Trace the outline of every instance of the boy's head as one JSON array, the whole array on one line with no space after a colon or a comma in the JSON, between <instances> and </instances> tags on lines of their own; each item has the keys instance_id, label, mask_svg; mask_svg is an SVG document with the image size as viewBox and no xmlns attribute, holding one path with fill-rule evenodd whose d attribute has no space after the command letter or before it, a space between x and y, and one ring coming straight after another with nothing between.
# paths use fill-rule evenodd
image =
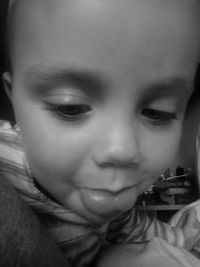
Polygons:
<instances>
[{"instance_id":1,"label":"boy's head","mask_svg":"<svg viewBox=\"0 0 200 267\"><path fill-rule=\"evenodd\" d=\"M12 25L10 25L12 40L10 47L10 60L13 74L4 73L5 84L14 108L17 122L20 128L24 146L30 166L39 184L63 205L70 209L83 219L98 223L103 223L132 207L137 197L154 182L161 172L173 162L177 152L186 105L193 89L193 81L198 61L200 40L199 35L199 0L77 0L20 0L11 12Z\"/></svg>"}]
</instances>

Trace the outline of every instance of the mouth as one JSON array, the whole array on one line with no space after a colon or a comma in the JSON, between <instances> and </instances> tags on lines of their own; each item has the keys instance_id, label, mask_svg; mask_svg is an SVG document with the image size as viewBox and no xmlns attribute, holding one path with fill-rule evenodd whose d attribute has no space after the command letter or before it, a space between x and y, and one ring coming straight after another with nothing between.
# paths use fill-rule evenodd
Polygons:
<instances>
[{"instance_id":1,"label":"mouth","mask_svg":"<svg viewBox=\"0 0 200 267\"><path fill-rule=\"evenodd\" d=\"M82 200L84 205L88 211L90 213L97 218L101 219L102 220L109 220L114 218L121 214L129 209L131 209L135 203L137 196L137 186L135 185L136 186L127 187L115 192L108 190L103 189L83 188L80 189L81 195Z\"/></svg>"}]
</instances>

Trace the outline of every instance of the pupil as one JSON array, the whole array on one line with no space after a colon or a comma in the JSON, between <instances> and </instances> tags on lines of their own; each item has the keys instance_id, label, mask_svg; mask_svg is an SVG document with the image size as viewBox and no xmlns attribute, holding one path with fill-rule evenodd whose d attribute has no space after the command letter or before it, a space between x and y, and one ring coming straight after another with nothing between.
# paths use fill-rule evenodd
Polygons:
<instances>
[{"instance_id":1,"label":"pupil","mask_svg":"<svg viewBox=\"0 0 200 267\"><path fill-rule=\"evenodd\" d=\"M72 115L76 115L80 113L81 113L82 109L80 106L71 105L71 106L61 108L61 110L59 110L65 114Z\"/></svg>"},{"instance_id":2,"label":"pupil","mask_svg":"<svg viewBox=\"0 0 200 267\"><path fill-rule=\"evenodd\" d=\"M144 110L143 115L148 116L155 119L158 118L159 118L160 113L159 115L158 112L154 110L148 109L150 110Z\"/></svg>"},{"instance_id":3,"label":"pupil","mask_svg":"<svg viewBox=\"0 0 200 267\"><path fill-rule=\"evenodd\" d=\"M87 112L90 110L89 106L85 105L68 105L66 106L62 106L58 108L58 111L64 115L73 116L79 115Z\"/></svg>"},{"instance_id":4,"label":"pupil","mask_svg":"<svg viewBox=\"0 0 200 267\"><path fill-rule=\"evenodd\" d=\"M150 110L149 113L150 116L154 118L157 118L158 116L157 112L153 110Z\"/></svg>"}]
</instances>

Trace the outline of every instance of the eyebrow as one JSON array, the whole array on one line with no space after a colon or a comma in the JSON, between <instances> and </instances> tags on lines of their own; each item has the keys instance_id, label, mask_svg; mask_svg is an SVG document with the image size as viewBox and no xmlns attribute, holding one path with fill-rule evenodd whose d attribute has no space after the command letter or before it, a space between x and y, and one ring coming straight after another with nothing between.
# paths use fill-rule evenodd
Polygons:
<instances>
[{"instance_id":1,"label":"eyebrow","mask_svg":"<svg viewBox=\"0 0 200 267\"><path fill-rule=\"evenodd\" d=\"M63 66L50 66L52 67L37 65L29 68L25 74L24 82L26 86L32 90L39 90L43 91L48 90L52 88L61 86L66 84L77 87L91 94L95 94L102 92L105 87L102 77L93 71L87 70L83 70L79 68L75 68L71 67L71 68Z\"/></svg>"},{"instance_id":2,"label":"eyebrow","mask_svg":"<svg viewBox=\"0 0 200 267\"><path fill-rule=\"evenodd\" d=\"M36 90L43 91L48 90L55 87L61 86L66 84L77 87L89 93L94 95L98 94L102 96L106 85L108 81L105 81L106 77L99 75L98 72L91 70L83 69L75 67L69 67L61 64L53 66L41 65L36 65L32 66L27 70L25 74L25 78L24 82L26 87L30 88L30 90ZM150 99L155 97L170 96L176 96L181 99L188 98L191 94L194 88L194 81L189 77L179 76L181 77L172 77L158 80L154 81L147 85L144 89L145 95L147 95Z\"/></svg>"},{"instance_id":3,"label":"eyebrow","mask_svg":"<svg viewBox=\"0 0 200 267\"><path fill-rule=\"evenodd\" d=\"M173 77L165 79L158 81L153 82L145 88L148 91L149 97L153 97L156 95L157 97L168 96L174 96L174 95L180 98L181 99L190 97L194 89L194 80L188 77Z\"/></svg>"}]
</instances>

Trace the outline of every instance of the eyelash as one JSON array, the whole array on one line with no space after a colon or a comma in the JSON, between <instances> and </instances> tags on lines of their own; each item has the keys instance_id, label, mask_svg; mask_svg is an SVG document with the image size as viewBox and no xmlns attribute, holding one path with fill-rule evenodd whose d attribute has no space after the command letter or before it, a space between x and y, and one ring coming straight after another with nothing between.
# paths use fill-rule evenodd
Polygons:
<instances>
[{"instance_id":1,"label":"eyelash","mask_svg":"<svg viewBox=\"0 0 200 267\"><path fill-rule=\"evenodd\" d=\"M44 109L52 112L56 114L61 119L68 121L74 121L82 119L87 113L91 111L91 107L85 104L59 104L45 103ZM172 121L177 119L176 113L174 112L169 112L148 108L146 108L142 110L141 114L151 123L155 125L164 125L168 124Z\"/></svg>"},{"instance_id":2,"label":"eyelash","mask_svg":"<svg viewBox=\"0 0 200 267\"><path fill-rule=\"evenodd\" d=\"M59 104L45 103L44 109L53 112L57 115L59 116L59 118L69 121L73 121L81 119L89 112L91 111L91 109L88 105L84 104Z\"/></svg>"},{"instance_id":3,"label":"eyelash","mask_svg":"<svg viewBox=\"0 0 200 267\"><path fill-rule=\"evenodd\" d=\"M146 108L142 110L142 115L148 119L151 122L156 125L164 125L170 123L172 121L177 119L177 116L175 112L170 112L158 110L149 108Z\"/></svg>"}]
</instances>

